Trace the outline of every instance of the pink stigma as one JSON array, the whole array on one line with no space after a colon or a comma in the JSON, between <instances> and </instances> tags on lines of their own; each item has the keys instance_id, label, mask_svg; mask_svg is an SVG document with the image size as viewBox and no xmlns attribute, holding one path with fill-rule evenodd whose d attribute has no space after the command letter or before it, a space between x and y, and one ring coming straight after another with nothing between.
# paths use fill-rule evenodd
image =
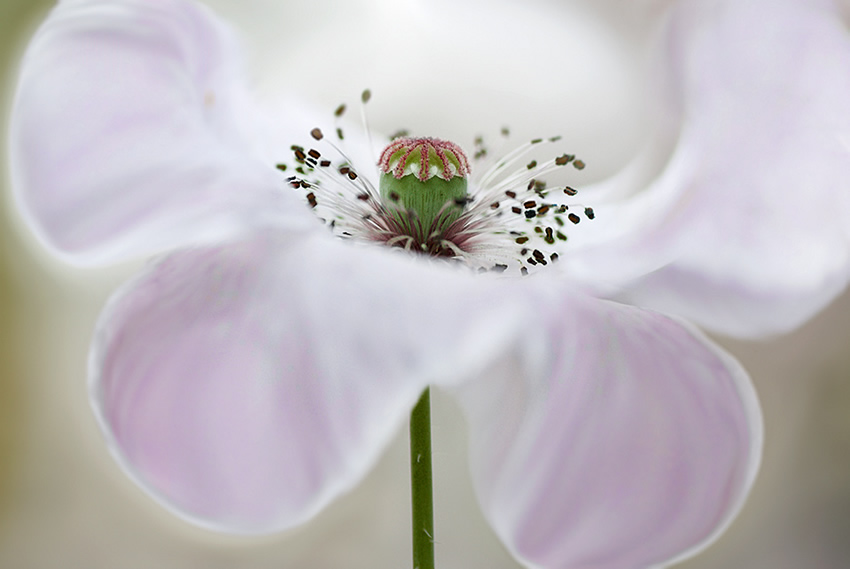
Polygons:
<instances>
[{"instance_id":1,"label":"pink stigma","mask_svg":"<svg viewBox=\"0 0 850 569\"><path fill-rule=\"evenodd\" d=\"M426 181L431 177L429 173L432 152L442 166L442 179L449 180L456 176L467 178L470 172L470 166L466 155L462 149L455 143L439 139L427 137L420 138L400 138L393 141L382 152L378 164L382 172L387 174L392 173L396 179L403 178L411 154L418 151L419 170L416 176L421 181ZM450 165L456 166L454 172Z\"/></svg>"}]
</instances>

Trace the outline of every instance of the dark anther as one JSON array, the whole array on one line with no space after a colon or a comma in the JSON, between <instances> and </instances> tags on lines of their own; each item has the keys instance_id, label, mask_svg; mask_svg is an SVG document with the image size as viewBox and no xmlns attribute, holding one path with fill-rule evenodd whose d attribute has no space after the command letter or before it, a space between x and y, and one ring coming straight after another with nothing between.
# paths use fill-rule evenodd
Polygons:
<instances>
[{"instance_id":1,"label":"dark anther","mask_svg":"<svg viewBox=\"0 0 850 569\"><path fill-rule=\"evenodd\" d=\"M537 212L540 216L544 215L549 211L550 207L549 205L544 205L539 208L538 208Z\"/></svg>"},{"instance_id":2,"label":"dark anther","mask_svg":"<svg viewBox=\"0 0 850 569\"><path fill-rule=\"evenodd\" d=\"M567 236L561 232L559 231L556 232L556 236L559 240L564 241L568 240L567 239Z\"/></svg>"},{"instance_id":3,"label":"dark anther","mask_svg":"<svg viewBox=\"0 0 850 569\"><path fill-rule=\"evenodd\" d=\"M509 190L504 193L510 198L515 199L517 195L514 191Z\"/></svg>"},{"instance_id":4,"label":"dark anther","mask_svg":"<svg viewBox=\"0 0 850 569\"><path fill-rule=\"evenodd\" d=\"M305 189L311 187L311 184L304 180L300 180L300 187Z\"/></svg>"},{"instance_id":5,"label":"dark anther","mask_svg":"<svg viewBox=\"0 0 850 569\"><path fill-rule=\"evenodd\" d=\"M321 155L320 152L314 149L310 149L308 152L308 155L315 159L319 159Z\"/></svg>"},{"instance_id":6,"label":"dark anther","mask_svg":"<svg viewBox=\"0 0 850 569\"><path fill-rule=\"evenodd\" d=\"M361 100L363 104L368 103L371 98L371 92L369 89L365 89L362 93L361 96Z\"/></svg>"},{"instance_id":7,"label":"dark anther","mask_svg":"<svg viewBox=\"0 0 850 569\"><path fill-rule=\"evenodd\" d=\"M556 253L552 253L550 256L550 260L553 262L557 261L559 259L559 255Z\"/></svg>"},{"instance_id":8,"label":"dark anther","mask_svg":"<svg viewBox=\"0 0 850 569\"><path fill-rule=\"evenodd\" d=\"M520 208L517 206L512 206L511 211L516 214L521 214L522 212L521 208Z\"/></svg>"},{"instance_id":9,"label":"dark anther","mask_svg":"<svg viewBox=\"0 0 850 569\"><path fill-rule=\"evenodd\" d=\"M585 167L585 163L581 160L574 160L573 165L577 170L581 170Z\"/></svg>"},{"instance_id":10,"label":"dark anther","mask_svg":"<svg viewBox=\"0 0 850 569\"><path fill-rule=\"evenodd\" d=\"M528 274L528 269L525 267L521 267L521 275L523 276L527 276Z\"/></svg>"},{"instance_id":11,"label":"dark anther","mask_svg":"<svg viewBox=\"0 0 850 569\"><path fill-rule=\"evenodd\" d=\"M567 186L563 189L564 193L571 196L575 196L577 194L577 190L571 187Z\"/></svg>"},{"instance_id":12,"label":"dark anther","mask_svg":"<svg viewBox=\"0 0 850 569\"><path fill-rule=\"evenodd\" d=\"M527 248L523 248L522 250L521 248L520 255L522 256L526 255L528 253L528 249Z\"/></svg>"},{"instance_id":13,"label":"dark anther","mask_svg":"<svg viewBox=\"0 0 850 569\"><path fill-rule=\"evenodd\" d=\"M504 264L495 264L492 269L494 271L500 273L505 271L508 267L508 265Z\"/></svg>"},{"instance_id":14,"label":"dark anther","mask_svg":"<svg viewBox=\"0 0 850 569\"><path fill-rule=\"evenodd\" d=\"M561 140L562 136L558 135L559 136L554 136L549 139L550 142L556 142L560 140Z\"/></svg>"},{"instance_id":15,"label":"dark anther","mask_svg":"<svg viewBox=\"0 0 850 569\"><path fill-rule=\"evenodd\" d=\"M287 165L285 164L277 164L276 167L278 169L281 171L286 171L287 169Z\"/></svg>"},{"instance_id":16,"label":"dark anther","mask_svg":"<svg viewBox=\"0 0 850 569\"><path fill-rule=\"evenodd\" d=\"M521 244L528 242L529 238L526 236L522 236L515 239L516 243Z\"/></svg>"},{"instance_id":17,"label":"dark anther","mask_svg":"<svg viewBox=\"0 0 850 569\"><path fill-rule=\"evenodd\" d=\"M592 208L588 207L586 208L585 209L585 215L586 215L588 219L593 220L595 217L595 213Z\"/></svg>"},{"instance_id":18,"label":"dark anther","mask_svg":"<svg viewBox=\"0 0 850 569\"><path fill-rule=\"evenodd\" d=\"M510 135L510 131L508 127L502 127L500 132L502 136L507 137Z\"/></svg>"},{"instance_id":19,"label":"dark anther","mask_svg":"<svg viewBox=\"0 0 850 569\"><path fill-rule=\"evenodd\" d=\"M568 216L568 218L572 223L577 224L580 222L580 218L575 214L571 213Z\"/></svg>"},{"instance_id":20,"label":"dark anther","mask_svg":"<svg viewBox=\"0 0 850 569\"><path fill-rule=\"evenodd\" d=\"M559 166L565 165L574 159L576 157L573 155L565 154L555 159L555 164Z\"/></svg>"},{"instance_id":21,"label":"dark anther","mask_svg":"<svg viewBox=\"0 0 850 569\"><path fill-rule=\"evenodd\" d=\"M531 265L536 265L538 264L536 260L532 257L528 257L525 261Z\"/></svg>"},{"instance_id":22,"label":"dark anther","mask_svg":"<svg viewBox=\"0 0 850 569\"><path fill-rule=\"evenodd\" d=\"M300 150L296 150L295 153L294 152L297 161L302 162L305 160L306 156L304 152Z\"/></svg>"},{"instance_id":23,"label":"dark anther","mask_svg":"<svg viewBox=\"0 0 850 569\"><path fill-rule=\"evenodd\" d=\"M357 199L362 201L366 201L370 198L369 194L364 192L357 195Z\"/></svg>"},{"instance_id":24,"label":"dark anther","mask_svg":"<svg viewBox=\"0 0 850 569\"><path fill-rule=\"evenodd\" d=\"M541 138L537 138L530 141L531 144L537 144L543 141L543 139Z\"/></svg>"},{"instance_id":25,"label":"dark anther","mask_svg":"<svg viewBox=\"0 0 850 569\"><path fill-rule=\"evenodd\" d=\"M350 170L347 173L347 175L350 180L354 180L357 178L357 174L354 171Z\"/></svg>"},{"instance_id":26,"label":"dark anther","mask_svg":"<svg viewBox=\"0 0 850 569\"><path fill-rule=\"evenodd\" d=\"M539 261L543 261L545 258L544 254L540 251L536 249L532 252L533 257Z\"/></svg>"},{"instance_id":27,"label":"dark anther","mask_svg":"<svg viewBox=\"0 0 850 569\"><path fill-rule=\"evenodd\" d=\"M500 202L494 202L490 204L490 208L493 209L498 209L500 206Z\"/></svg>"},{"instance_id":28,"label":"dark anther","mask_svg":"<svg viewBox=\"0 0 850 569\"><path fill-rule=\"evenodd\" d=\"M322 167L327 167L331 165L331 161L327 160L323 160L318 164Z\"/></svg>"},{"instance_id":29,"label":"dark anther","mask_svg":"<svg viewBox=\"0 0 850 569\"><path fill-rule=\"evenodd\" d=\"M536 201L532 200L529 200L525 202L524 201L523 206L527 209L536 207Z\"/></svg>"},{"instance_id":30,"label":"dark anther","mask_svg":"<svg viewBox=\"0 0 850 569\"><path fill-rule=\"evenodd\" d=\"M335 117L341 117L344 113L346 109L346 105L344 104L340 104L337 108L334 113Z\"/></svg>"},{"instance_id":31,"label":"dark anther","mask_svg":"<svg viewBox=\"0 0 850 569\"><path fill-rule=\"evenodd\" d=\"M317 141L322 139L323 135L322 131L318 128L315 128L310 131L311 136Z\"/></svg>"},{"instance_id":32,"label":"dark anther","mask_svg":"<svg viewBox=\"0 0 850 569\"><path fill-rule=\"evenodd\" d=\"M343 166L339 168L339 173L343 175L347 174L350 170L351 169L347 166Z\"/></svg>"},{"instance_id":33,"label":"dark anther","mask_svg":"<svg viewBox=\"0 0 850 569\"><path fill-rule=\"evenodd\" d=\"M337 136L339 140L343 140L344 138L343 132L341 128L337 128L336 131Z\"/></svg>"},{"instance_id":34,"label":"dark anther","mask_svg":"<svg viewBox=\"0 0 850 569\"><path fill-rule=\"evenodd\" d=\"M530 170L536 167L537 166L537 162L536 160L532 160L532 161L528 163L526 167Z\"/></svg>"},{"instance_id":35,"label":"dark anther","mask_svg":"<svg viewBox=\"0 0 850 569\"><path fill-rule=\"evenodd\" d=\"M529 219L536 217L536 211L532 210L526 210L525 212L525 216L528 220Z\"/></svg>"}]
</instances>

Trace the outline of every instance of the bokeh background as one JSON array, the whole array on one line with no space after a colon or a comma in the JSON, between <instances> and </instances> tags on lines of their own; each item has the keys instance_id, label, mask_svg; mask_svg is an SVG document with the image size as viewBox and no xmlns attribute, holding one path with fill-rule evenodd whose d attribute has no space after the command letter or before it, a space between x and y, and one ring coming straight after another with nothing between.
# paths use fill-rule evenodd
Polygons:
<instances>
[{"instance_id":1,"label":"bokeh background","mask_svg":"<svg viewBox=\"0 0 850 569\"><path fill-rule=\"evenodd\" d=\"M385 569L409 566L407 463L406 441L402 433L366 481L303 528L278 536L259 539L232 538L203 531L179 522L146 498L119 470L107 454L85 396L85 359L94 321L109 292L135 270L135 263L106 270L77 270L57 264L34 243L10 205L5 133L0 139L2 199L0 203L0 567L13 569L44 568L128 569L252 568ZM703 554L680 565L684 569L730 568L757 569L838 569L850 566L850 294L846 294L800 330L784 337L758 342L719 340L749 369L761 397L766 421L766 444L762 471L748 504L727 533ZM517 569L479 514L466 472L462 419L451 401L437 393L434 400L438 559L442 568ZM28 37L53 3L42 0L0 0L0 127L6 132L16 69Z\"/></svg>"}]
</instances>

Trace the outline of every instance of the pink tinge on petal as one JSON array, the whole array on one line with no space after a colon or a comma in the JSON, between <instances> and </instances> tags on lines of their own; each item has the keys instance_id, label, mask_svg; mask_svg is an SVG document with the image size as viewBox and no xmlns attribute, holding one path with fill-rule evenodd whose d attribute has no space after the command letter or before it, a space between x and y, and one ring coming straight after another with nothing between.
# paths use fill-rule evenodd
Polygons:
<instances>
[{"instance_id":1,"label":"pink tinge on petal","mask_svg":"<svg viewBox=\"0 0 850 569\"><path fill-rule=\"evenodd\" d=\"M275 157L266 157L260 144L263 126L246 88L238 48L228 29L204 7L188 0L71 1L59 3L36 33L24 57L11 118L10 153L13 184L19 206L43 241L69 260L83 264L109 262L189 243L202 243L239 233L258 224L303 224L309 216L289 192L275 167Z\"/></svg>"},{"instance_id":2,"label":"pink tinge on petal","mask_svg":"<svg viewBox=\"0 0 850 569\"><path fill-rule=\"evenodd\" d=\"M326 235L293 237L278 233L264 233L244 242L174 253L117 292L100 319L90 359L91 401L115 456L134 480L179 516L212 529L241 533L262 533L285 529L305 520L365 475L427 384L451 384L478 372L501 352L516 333L520 310L510 298L501 298L495 284L402 254L346 244Z\"/></svg>"},{"instance_id":3,"label":"pink tinge on petal","mask_svg":"<svg viewBox=\"0 0 850 569\"><path fill-rule=\"evenodd\" d=\"M754 479L760 457L762 438L759 405L747 376L737 363L694 329L654 313L575 295L546 305L546 324L529 337L524 349L513 352L475 383L460 389L461 400L469 418L472 473L485 514L512 553L528 566L552 569L613 569L657 567L691 555L715 539L739 510Z\"/></svg>"}]
</instances>

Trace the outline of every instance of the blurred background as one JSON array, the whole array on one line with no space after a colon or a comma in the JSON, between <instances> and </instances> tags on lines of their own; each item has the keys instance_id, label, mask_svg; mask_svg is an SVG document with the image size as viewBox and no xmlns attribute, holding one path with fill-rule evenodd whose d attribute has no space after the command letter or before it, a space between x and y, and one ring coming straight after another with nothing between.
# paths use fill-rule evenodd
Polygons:
<instances>
[{"instance_id":1,"label":"blurred background","mask_svg":"<svg viewBox=\"0 0 850 569\"><path fill-rule=\"evenodd\" d=\"M409 566L407 444L402 433L364 483L301 529L262 540L226 537L196 529L176 520L145 497L119 470L108 455L87 402L85 380L86 351L96 316L111 290L135 271L134 264L103 270L77 270L58 265L33 242L10 204L5 135L17 66L26 41L53 3L41 0L0 0L0 138L2 199L0 203L0 567L115 569L148 568L244 568L387 569ZM840 569L850 564L850 296L846 294L794 334L764 342L721 341L750 371L762 401L766 425L766 444L762 471L749 501L729 531L703 554L680 565L684 569L730 568L757 569ZM442 568L517 569L478 512L467 475L461 416L451 401L437 393L434 400L438 559ZM491 123L504 117L522 90L505 90L505 110L475 110ZM608 148L608 159L615 161L628 154L638 138L626 136L623 148ZM331 104L342 95L330 93L322 104ZM241 6L232 1L229 8L237 19ZM274 24L256 33L274 35ZM364 86L355 82L343 96ZM639 25L628 13L620 20Z\"/></svg>"}]
</instances>

